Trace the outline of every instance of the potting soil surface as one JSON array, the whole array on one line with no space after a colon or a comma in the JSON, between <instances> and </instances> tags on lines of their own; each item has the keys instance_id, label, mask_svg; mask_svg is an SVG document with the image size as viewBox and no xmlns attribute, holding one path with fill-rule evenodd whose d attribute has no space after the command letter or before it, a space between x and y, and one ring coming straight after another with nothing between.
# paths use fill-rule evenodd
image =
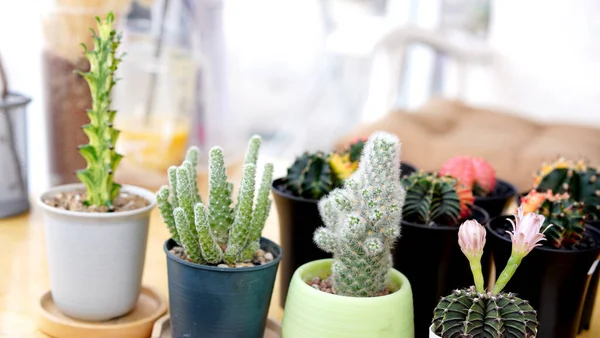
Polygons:
<instances>
[{"instance_id":1,"label":"potting soil surface","mask_svg":"<svg viewBox=\"0 0 600 338\"><path fill-rule=\"evenodd\" d=\"M100 213L136 210L148 206L151 202L140 196L124 192L120 192L113 201L113 207L111 208L104 206L88 206L84 205L86 194L85 190L74 190L76 191L62 192L43 200L44 203L48 205L59 209L82 212L95 212Z\"/></svg>"}]
</instances>

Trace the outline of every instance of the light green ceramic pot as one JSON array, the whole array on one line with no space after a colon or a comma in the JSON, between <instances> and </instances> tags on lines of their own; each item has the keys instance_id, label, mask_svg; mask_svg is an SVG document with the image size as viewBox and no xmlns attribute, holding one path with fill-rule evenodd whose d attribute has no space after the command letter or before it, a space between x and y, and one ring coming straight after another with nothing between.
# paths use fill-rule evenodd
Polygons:
<instances>
[{"instance_id":1,"label":"light green ceramic pot","mask_svg":"<svg viewBox=\"0 0 600 338\"><path fill-rule=\"evenodd\" d=\"M386 296L362 298L341 296L326 293L310 287L306 282L317 276L324 278L330 275L333 259L324 259L307 263L298 268L293 275L286 300L282 325L283 338L375 338L414 338L413 305L411 286L407 278L395 269L390 270L391 288L396 291Z\"/></svg>"}]
</instances>

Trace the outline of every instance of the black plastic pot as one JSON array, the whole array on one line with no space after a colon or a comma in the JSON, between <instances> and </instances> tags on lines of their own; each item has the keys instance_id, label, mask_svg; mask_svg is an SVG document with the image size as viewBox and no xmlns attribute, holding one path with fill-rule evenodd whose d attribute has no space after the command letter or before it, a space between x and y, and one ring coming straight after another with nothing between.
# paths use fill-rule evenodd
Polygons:
<instances>
[{"instance_id":1,"label":"black plastic pot","mask_svg":"<svg viewBox=\"0 0 600 338\"><path fill-rule=\"evenodd\" d=\"M468 260L462 252L458 243L458 232L460 224L455 226L435 225L431 226L402 221L401 236L393 251L394 267L406 276L411 284L413 296L415 328L425 328L430 327L434 309L441 297L448 295L455 289L468 287L474 284L473 278ZM486 211L479 207L472 206L472 215L467 219L475 219L484 226L489 222L489 217ZM490 251L486 249L481 261L484 277L489 276ZM426 329L417 329L415 338L428 338L428 333Z\"/></svg>"},{"instance_id":2,"label":"black plastic pot","mask_svg":"<svg viewBox=\"0 0 600 338\"><path fill-rule=\"evenodd\" d=\"M494 218L501 215L506 207L512 200L517 198L517 190L515 186L508 182L497 178L494 191L487 196L483 197L476 197L474 204L484 209L488 213L490 218Z\"/></svg>"},{"instance_id":3,"label":"black plastic pot","mask_svg":"<svg viewBox=\"0 0 600 338\"><path fill-rule=\"evenodd\" d=\"M579 334L584 330L589 330L591 324L592 316L594 309L595 302L598 290L598 286L600 279L600 269L596 268L593 274L589 284L587 292L579 328ZM600 231L600 220L596 220L592 221L587 221L588 225Z\"/></svg>"},{"instance_id":4,"label":"black plastic pot","mask_svg":"<svg viewBox=\"0 0 600 338\"><path fill-rule=\"evenodd\" d=\"M221 268L193 263L183 260L168 251L177 244L171 239L166 241L164 247L167 257L169 300L172 337L210 337L235 338L239 337L258 338L263 338L272 293L277 271L283 252L277 244L262 237L260 243L262 249L274 255L274 260L264 265L251 267L235 268Z\"/></svg>"},{"instance_id":5,"label":"black plastic pot","mask_svg":"<svg viewBox=\"0 0 600 338\"><path fill-rule=\"evenodd\" d=\"M506 291L516 293L520 297L529 301L536 310L539 323L537 338L573 338L577 336L587 290L592 276L588 273L593 264L600 256L600 232L592 227L586 226L585 236L593 236L597 245L593 248L582 250L561 250L544 247L536 247L525 257L514 275L506 287ZM487 242L491 249L496 269L496 277L503 270L510 256L512 245L510 239L503 236L509 219L515 216L500 216L491 221L487 230Z\"/></svg>"},{"instance_id":6,"label":"black plastic pot","mask_svg":"<svg viewBox=\"0 0 600 338\"><path fill-rule=\"evenodd\" d=\"M286 253L281 263L280 304L282 308L285 306L289 284L295 270L304 264L313 261L326 258L331 258L331 254L325 252L319 249L313 242L313 234L316 229L323 225L317 206L318 200L299 197L293 195L282 188L282 177L274 181L272 185L272 190L279 220L279 224L281 244ZM416 171L415 167L406 163L401 163L401 175L409 174Z\"/></svg>"}]
</instances>

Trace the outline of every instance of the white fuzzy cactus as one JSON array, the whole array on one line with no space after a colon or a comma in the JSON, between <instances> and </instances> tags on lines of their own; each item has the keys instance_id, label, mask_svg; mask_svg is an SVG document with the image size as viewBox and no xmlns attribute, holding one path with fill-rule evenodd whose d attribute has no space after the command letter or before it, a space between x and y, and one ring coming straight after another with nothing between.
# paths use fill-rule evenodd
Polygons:
<instances>
[{"instance_id":1,"label":"white fuzzy cactus","mask_svg":"<svg viewBox=\"0 0 600 338\"><path fill-rule=\"evenodd\" d=\"M400 180L400 143L396 136L383 132L377 132L371 135L364 148L359 167L355 173L347 179L343 187L334 190L326 197L319 202L319 210L325 226L317 229L314 234L314 241L323 250L333 254L334 262L332 266L333 287L337 294L346 296L365 297L377 296L387 287L388 273L392 266L391 250L400 234L400 224L405 197L405 192Z\"/></svg>"}]
</instances>

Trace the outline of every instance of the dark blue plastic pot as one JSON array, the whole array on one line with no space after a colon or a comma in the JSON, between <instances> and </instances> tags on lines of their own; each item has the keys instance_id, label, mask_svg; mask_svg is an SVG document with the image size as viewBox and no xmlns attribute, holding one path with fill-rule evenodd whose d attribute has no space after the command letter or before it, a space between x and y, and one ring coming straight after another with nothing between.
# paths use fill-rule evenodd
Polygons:
<instances>
[{"instance_id":1,"label":"dark blue plastic pot","mask_svg":"<svg viewBox=\"0 0 600 338\"><path fill-rule=\"evenodd\" d=\"M263 338L268 312L277 271L283 252L280 246L265 238L261 238L260 244L262 249L273 254L274 260L264 265L251 267L235 268L221 268L193 263L183 260L168 251L177 244L171 239L165 242L164 249L167 255L168 280L170 315L172 337L178 337Z\"/></svg>"}]
</instances>

